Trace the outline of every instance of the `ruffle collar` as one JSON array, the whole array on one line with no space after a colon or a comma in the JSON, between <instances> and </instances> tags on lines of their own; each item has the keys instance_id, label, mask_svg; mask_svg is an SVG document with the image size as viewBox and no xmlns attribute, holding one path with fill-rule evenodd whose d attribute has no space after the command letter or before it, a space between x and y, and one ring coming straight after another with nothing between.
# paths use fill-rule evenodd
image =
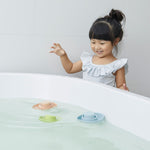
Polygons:
<instances>
[{"instance_id":1,"label":"ruffle collar","mask_svg":"<svg viewBox=\"0 0 150 150\"><path fill-rule=\"evenodd\" d=\"M116 60L109 64L104 65L100 65L94 64L92 62L93 55L91 55L87 53L84 56L82 55L81 59L83 63L82 69L83 71L88 73L90 76L94 76L96 77L100 76L113 75L114 72L115 74L115 72L123 67L125 67L125 73L129 72L128 71L128 63L127 65L128 59L126 58L121 58Z\"/></svg>"}]
</instances>

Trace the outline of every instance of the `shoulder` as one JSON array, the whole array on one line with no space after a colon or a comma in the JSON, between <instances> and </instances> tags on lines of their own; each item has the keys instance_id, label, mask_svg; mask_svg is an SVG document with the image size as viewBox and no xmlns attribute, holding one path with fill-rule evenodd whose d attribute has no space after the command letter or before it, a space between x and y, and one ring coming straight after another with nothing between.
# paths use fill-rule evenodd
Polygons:
<instances>
[{"instance_id":1,"label":"shoulder","mask_svg":"<svg viewBox=\"0 0 150 150\"><path fill-rule=\"evenodd\" d=\"M126 74L128 71L128 59L126 58L120 58L116 60L115 60L113 64L114 71L112 72L114 73L119 70L122 69L123 70L124 68Z\"/></svg>"},{"instance_id":2,"label":"shoulder","mask_svg":"<svg viewBox=\"0 0 150 150\"><path fill-rule=\"evenodd\" d=\"M80 58L83 64L84 65L90 63L90 59L94 56L89 52L87 51L83 51L81 54Z\"/></svg>"}]
</instances>

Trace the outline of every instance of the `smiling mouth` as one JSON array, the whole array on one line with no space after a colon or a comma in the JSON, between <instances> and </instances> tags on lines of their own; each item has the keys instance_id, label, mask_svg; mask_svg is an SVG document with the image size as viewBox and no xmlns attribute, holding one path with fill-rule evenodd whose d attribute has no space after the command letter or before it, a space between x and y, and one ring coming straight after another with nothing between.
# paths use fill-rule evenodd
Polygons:
<instances>
[{"instance_id":1,"label":"smiling mouth","mask_svg":"<svg viewBox=\"0 0 150 150\"><path fill-rule=\"evenodd\" d=\"M101 54L103 53L102 49L101 51L96 51L96 53Z\"/></svg>"}]
</instances>

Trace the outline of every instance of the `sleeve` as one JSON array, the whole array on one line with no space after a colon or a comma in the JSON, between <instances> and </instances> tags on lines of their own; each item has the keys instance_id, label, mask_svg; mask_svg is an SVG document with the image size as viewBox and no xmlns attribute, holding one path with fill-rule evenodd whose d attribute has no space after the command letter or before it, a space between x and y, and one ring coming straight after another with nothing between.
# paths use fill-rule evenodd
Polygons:
<instances>
[{"instance_id":1,"label":"sleeve","mask_svg":"<svg viewBox=\"0 0 150 150\"><path fill-rule=\"evenodd\" d=\"M80 57L81 60L83 65L82 66L82 70L85 70L90 63L90 60L92 56L92 54L91 54L87 51L83 51Z\"/></svg>"},{"instance_id":2,"label":"sleeve","mask_svg":"<svg viewBox=\"0 0 150 150\"><path fill-rule=\"evenodd\" d=\"M121 58L123 59L118 59L115 63L113 67L114 68L113 73L115 73L115 72L123 67L125 68L125 74L129 73L128 72L128 59L126 58Z\"/></svg>"}]
</instances>

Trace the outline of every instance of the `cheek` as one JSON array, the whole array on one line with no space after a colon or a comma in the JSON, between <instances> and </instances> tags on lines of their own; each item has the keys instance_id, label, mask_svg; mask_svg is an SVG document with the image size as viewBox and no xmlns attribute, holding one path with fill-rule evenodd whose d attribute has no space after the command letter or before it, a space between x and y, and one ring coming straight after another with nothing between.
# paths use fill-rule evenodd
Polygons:
<instances>
[{"instance_id":1,"label":"cheek","mask_svg":"<svg viewBox=\"0 0 150 150\"><path fill-rule=\"evenodd\" d=\"M111 52L113 47L111 46L108 46L104 47L105 51L108 51L109 52L110 50Z\"/></svg>"},{"instance_id":2,"label":"cheek","mask_svg":"<svg viewBox=\"0 0 150 150\"><path fill-rule=\"evenodd\" d=\"M92 49L96 49L95 48L92 44L91 47Z\"/></svg>"}]
</instances>

